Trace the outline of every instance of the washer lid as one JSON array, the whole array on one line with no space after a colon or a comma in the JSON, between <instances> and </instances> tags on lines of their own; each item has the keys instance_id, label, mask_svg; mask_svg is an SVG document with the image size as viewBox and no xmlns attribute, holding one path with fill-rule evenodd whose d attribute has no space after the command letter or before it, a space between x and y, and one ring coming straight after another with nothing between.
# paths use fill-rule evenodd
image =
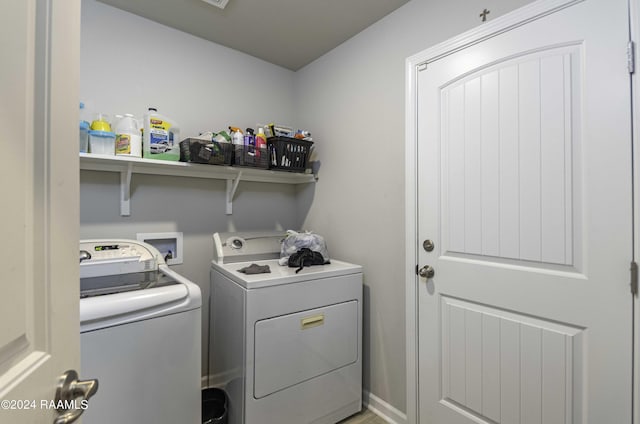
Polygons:
<instances>
[{"instance_id":1,"label":"washer lid","mask_svg":"<svg viewBox=\"0 0 640 424\"><path fill-rule=\"evenodd\" d=\"M156 287L162 287L179 283L173 279L163 274L156 271L146 271L148 272L131 273L103 276L83 278L80 279L80 298L106 295L131 291L148 289Z\"/></svg>"},{"instance_id":2,"label":"washer lid","mask_svg":"<svg viewBox=\"0 0 640 424\"><path fill-rule=\"evenodd\" d=\"M89 322L114 318L119 318L118 324L126 322L129 316L142 312L149 313L155 311L157 315L163 315L178 305L183 304L189 300L189 288L183 284L177 284L168 286L132 292L124 292L103 296L92 297L81 300L80 305L80 312L81 326Z\"/></svg>"},{"instance_id":3,"label":"washer lid","mask_svg":"<svg viewBox=\"0 0 640 424\"><path fill-rule=\"evenodd\" d=\"M142 290L124 291L112 294L82 298L80 300L80 324L82 333L144 320L200 309L202 302L200 288L195 284L171 269L166 265L160 265L158 270L162 277L175 283L162 286L157 286Z\"/></svg>"},{"instance_id":4,"label":"washer lid","mask_svg":"<svg viewBox=\"0 0 640 424\"><path fill-rule=\"evenodd\" d=\"M296 268L279 265L277 258L270 260L265 260L241 262L220 264L212 261L212 269L218 271L247 289L252 289L312 280L317 279L342 276L359 273L362 273L362 266L332 259L330 264L309 266L303 268L300 272L296 273ZM237 271L254 263L261 265L269 265L271 273L253 274L248 275Z\"/></svg>"}]
</instances>

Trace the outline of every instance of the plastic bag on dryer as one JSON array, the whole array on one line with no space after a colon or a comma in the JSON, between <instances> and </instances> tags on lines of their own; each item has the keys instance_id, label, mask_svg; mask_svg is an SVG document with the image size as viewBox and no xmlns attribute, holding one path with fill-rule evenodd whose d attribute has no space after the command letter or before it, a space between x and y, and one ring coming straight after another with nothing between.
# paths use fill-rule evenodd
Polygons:
<instances>
[{"instance_id":1,"label":"plastic bag on dryer","mask_svg":"<svg viewBox=\"0 0 640 424\"><path fill-rule=\"evenodd\" d=\"M291 230L287 230L287 236L282 242L279 264L284 266L288 265L289 257L300 250L300 249L307 248L315 252L319 252L322 256L324 258L325 264L330 263L328 250L324 238L321 236L308 231L302 232L298 232Z\"/></svg>"}]
</instances>

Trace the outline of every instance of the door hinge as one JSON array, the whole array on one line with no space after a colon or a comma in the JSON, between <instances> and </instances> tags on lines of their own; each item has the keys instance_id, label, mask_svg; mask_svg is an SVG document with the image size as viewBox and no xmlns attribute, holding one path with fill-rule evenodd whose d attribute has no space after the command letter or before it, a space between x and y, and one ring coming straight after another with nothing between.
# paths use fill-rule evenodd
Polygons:
<instances>
[{"instance_id":1,"label":"door hinge","mask_svg":"<svg viewBox=\"0 0 640 424\"><path fill-rule=\"evenodd\" d=\"M632 261L630 265L630 280L631 292L635 297L638 293L638 264L634 261Z\"/></svg>"},{"instance_id":2,"label":"door hinge","mask_svg":"<svg viewBox=\"0 0 640 424\"><path fill-rule=\"evenodd\" d=\"M417 64L417 69L419 72L423 71L427 69L427 63L425 62L418 65Z\"/></svg>"},{"instance_id":3,"label":"door hinge","mask_svg":"<svg viewBox=\"0 0 640 424\"><path fill-rule=\"evenodd\" d=\"M635 44L633 41L629 41L627 47L627 55L628 69L630 74L633 74L635 71Z\"/></svg>"}]
</instances>

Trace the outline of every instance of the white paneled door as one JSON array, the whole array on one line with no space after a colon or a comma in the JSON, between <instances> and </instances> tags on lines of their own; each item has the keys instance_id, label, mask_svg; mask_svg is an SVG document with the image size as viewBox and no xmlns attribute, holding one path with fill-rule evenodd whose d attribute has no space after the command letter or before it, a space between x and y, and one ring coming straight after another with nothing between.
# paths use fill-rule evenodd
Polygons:
<instances>
[{"instance_id":1,"label":"white paneled door","mask_svg":"<svg viewBox=\"0 0 640 424\"><path fill-rule=\"evenodd\" d=\"M25 0L3 2L0 17L0 110L2 161L0 168L2 203L0 209L2 242L0 246L1 269L0 276L0 424L49 424L62 416L72 418L82 411L82 403L56 403L56 382L65 371L79 368L79 294L78 249L79 230L78 99L80 1ZM72 423L70 418L59 423Z\"/></svg>"},{"instance_id":2,"label":"white paneled door","mask_svg":"<svg viewBox=\"0 0 640 424\"><path fill-rule=\"evenodd\" d=\"M416 72L417 108L417 238L419 267L432 266L434 277L417 277L417 343L419 423L428 424L499 423L510 424L630 423L632 410L632 297L629 286L629 265L632 259L632 193L629 74L626 61L628 23L626 0L586 0L582 1L541 1L498 19L473 33L427 52ZM425 239L434 243L431 252L422 247Z\"/></svg>"}]
</instances>

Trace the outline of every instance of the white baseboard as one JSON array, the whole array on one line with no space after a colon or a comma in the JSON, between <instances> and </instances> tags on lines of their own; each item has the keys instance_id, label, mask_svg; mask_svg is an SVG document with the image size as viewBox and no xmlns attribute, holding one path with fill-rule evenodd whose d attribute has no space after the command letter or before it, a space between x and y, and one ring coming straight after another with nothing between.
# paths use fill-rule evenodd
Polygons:
<instances>
[{"instance_id":1,"label":"white baseboard","mask_svg":"<svg viewBox=\"0 0 640 424\"><path fill-rule=\"evenodd\" d=\"M363 391L363 405L389 423L394 424L407 424L407 418L406 414L374 395L366 391Z\"/></svg>"}]
</instances>

